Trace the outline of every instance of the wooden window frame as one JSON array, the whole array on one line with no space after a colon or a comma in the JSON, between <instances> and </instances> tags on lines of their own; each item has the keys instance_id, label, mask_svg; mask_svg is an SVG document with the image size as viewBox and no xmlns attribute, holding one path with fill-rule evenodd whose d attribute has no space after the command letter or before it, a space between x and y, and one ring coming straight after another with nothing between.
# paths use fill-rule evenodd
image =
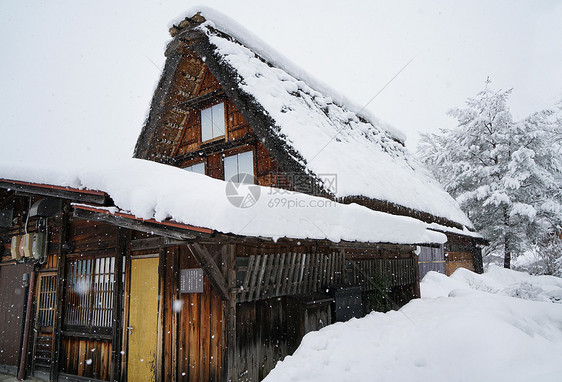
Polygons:
<instances>
[{"instance_id":1,"label":"wooden window frame","mask_svg":"<svg viewBox=\"0 0 562 382\"><path fill-rule=\"evenodd\" d=\"M190 167L192 169L193 167L201 164L202 166L203 164L203 175L206 175L207 173L207 166L205 161L198 161L200 162L195 162L187 166L182 167L183 170L191 172L196 172L191 170L190 171ZM196 173L198 173L197 171Z\"/></svg>"},{"instance_id":2,"label":"wooden window frame","mask_svg":"<svg viewBox=\"0 0 562 382\"><path fill-rule=\"evenodd\" d=\"M113 330L114 291L114 287L118 273L116 267L116 254L104 253L102 254L84 254L67 258L63 300L64 314L62 325L63 331L68 335L87 335L107 336L111 335Z\"/></svg>"},{"instance_id":3,"label":"wooden window frame","mask_svg":"<svg viewBox=\"0 0 562 382\"><path fill-rule=\"evenodd\" d=\"M254 180L253 184L257 184L256 169L256 155L255 150L251 149L247 150L241 151L236 151L226 155L223 159L223 178L225 181L229 181L229 179L226 179L226 173L225 162L227 158L236 157L237 157L242 154L248 153L248 152L252 153L252 174L251 174ZM238 163L238 158L237 161Z\"/></svg>"},{"instance_id":4,"label":"wooden window frame","mask_svg":"<svg viewBox=\"0 0 562 382\"><path fill-rule=\"evenodd\" d=\"M227 134L227 103L223 100L220 101L222 102L218 102L200 109L199 115L200 125L200 130L201 144L203 145L223 140L226 140ZM224 127L222 135L216 136L206 140L203 139L203 112L206 110L210 110L215 107L222 104L223 106L223 119Z\"/></svg>"}]
</instances>

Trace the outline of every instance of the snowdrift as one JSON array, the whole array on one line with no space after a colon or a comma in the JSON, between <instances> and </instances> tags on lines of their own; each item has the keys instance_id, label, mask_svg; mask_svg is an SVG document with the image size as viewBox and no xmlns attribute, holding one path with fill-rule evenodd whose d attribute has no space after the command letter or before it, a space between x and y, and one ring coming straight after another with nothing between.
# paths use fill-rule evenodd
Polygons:
<instances>
[{"instance_id":1,"label":"snowdrift","mask_svg":"<svg viewBox=\"0 0 562 382\"><path fill-rule=\"evenodd\" d=\"M450 277L431 272L422 281L422 299L412 301L398 311L383 313L374 312L362 319L353 319L344 323L337 323L305 336L301 345L294 355L285 357L264 381L270 382L293 381L544 381L562 381L562 305L559 297L562 292L562 279L554 277L538 277L494 267L481 276L461 268Z\"/></svg>"}]
</instances>

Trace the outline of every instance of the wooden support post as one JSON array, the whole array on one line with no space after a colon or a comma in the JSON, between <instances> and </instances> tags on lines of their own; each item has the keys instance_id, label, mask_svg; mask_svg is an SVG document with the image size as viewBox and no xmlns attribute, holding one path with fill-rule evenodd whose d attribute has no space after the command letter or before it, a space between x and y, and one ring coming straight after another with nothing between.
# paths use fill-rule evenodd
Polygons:
<instances>
[{"instance_id":1,"label":"wooden support post","mask_svg":"<svg viewBox=\"0 0 562 382\"><path fill-rule=\"evenodd\" d=\"M17 375L18 380L24 380L25 378L27 366L27 361L29 358L28 349L30 333L31 311L32 313L33 298L35 287L36 272L34 269L30 274L29 280L29 284L27 288L27 298L24 329L22 348L21 350L19 367Z\"/></svg>"},{"instance_id":2,"label":"wooden support post","mask_svg":"<svg viewBox=\"0 0 562 382\"><path fill-rule=\"evenodd\" d=\"M121 374L121 358L123 323L123 281L123 264L128 252L128 243L130 240L130 230L123 228L119 228L118 239L115 263L115 275L113 293L113 301L112 324L113 328L112 339L112 347L110 373L110 381L119 381Z\"/></svg>"},{"instance_id":3,"label":"wooden support post","mask_svg":"<svg viewBox=\"0 0 562 382\"><path fill-rule=\"evenodd\" d=\"M161 382L165 380L164 369L164 357L165 353L164 348L164 341L165 315L164 303L166 300L167 295L166 284L166 269L167 265L166 258L166 249L162 246L159 250L159 264L158 268L159 278L159 291L158 314L157 342L156 359L156 382Z\"/></svg>"},{"instance_id":4,"label":"wooden support post","mask_svg":"<svg viewBox=\"0 0 562 382\"><path fill-rule=\"evenodd\" d=\"M226 360L223 372L225 377L223 379L227 381L237 381L238 377L236 374L237 346L236 319L236 272L235 263L236 261L235 244L228 244L227 258L228 274L227 276L228 288L230 294L227 303L227 312L226 320L227 324L226 329Z\"/></svg>"},{"instance_id":5,"label":"wooden support post","mask_svg":"<svg viewBox=\"0 0 562 382\"><path fill-rule=\"evenodd\" d=\"M416 298L420 298L421 296L420 278L419 267L419 256L414 253L416 252L412 251L411 254L415 270L415 280L416 278L414 289L414 297Z\"/></svg>"},{"instance_id":6,"label":"wooden support post","mask_svg":"<svg viewBox=\"0 0 562 382\"><path fill-rule=\"evenodd\" d=\"M123 308L123 312L122 329L129 327L129 313L130 297L129 293L130 289L131 255L130 248L123 260L125 265L125 269L124 271L125 277L123 289L124 293ZM122 330L121 337L122 344L121 349L121 360L120 381L127 381L127 371L128 349L128 330Z\"/></svg>"},{"instance_id":7,"label":"wooden support post","mask_svg":"<svg viewBox=\"0 0 562 382\"><path fill-rule=\"evenodd\" d=\"M56 308L54 325L55 325L53 344L53 356L52 365L50 373L50 379L55 381L58 380L60 355L62 339L61 340L62 325L64 310L63 303L64 281L66 274L66 253L63 249L63 244L67 241L68 235L68 228L69 220L67 212L63 212L62 215L59 239L57 270Z\"/></svg>"},{"instance_id":8,"label":"wooden support post","mask_svg":"<svg viewBox=\"0 0 562 382\"><path fill-rule=\"evenodd\" d=\"M180 258L181 253L178 247L174 247L173 249L169 248L163 248L162 251L166 256L169 250L172 255L172 266L173 272L170 295L171 299L165 299L164 304L168 312L171 312L171 370L169 373L171 377L170 381L175 382L179 379L177 374L178 366L178 337L181 332L179 329L179 325L180 319L179 312L173 309L173 302L179 299L179 280ZM171 304L171 307L166 307L166 304Z\"/></svg>"}]
</instances>

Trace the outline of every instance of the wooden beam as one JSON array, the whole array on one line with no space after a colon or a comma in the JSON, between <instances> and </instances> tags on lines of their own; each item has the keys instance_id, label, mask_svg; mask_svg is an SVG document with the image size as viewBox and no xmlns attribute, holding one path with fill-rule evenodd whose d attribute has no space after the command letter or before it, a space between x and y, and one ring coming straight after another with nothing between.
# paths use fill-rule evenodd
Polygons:
<instances>
[{"instance_id":1,"label":"wooden beam","mask_svg":"<svg viewBox=\"0 0 562 382\"><path fill-rule=\"evenodd\" d=\"M90 203L101 205L107 205L111 199L106 193L100 191L82 190L74 188L51 185L17 181L5 179L0 179L0 188L8 189L23 193L53 197L65 199L79 202Z\"/></svg>"},{"instance_id":2,"label":"wooden beam","mask_svg":"<svg viewBox=\"0 0 562 382\"><path fill-rule=\"evenodd\" d=\"M123 319L121 324L123 329L129 327L129 317L130 295L130 283L131 261L131 254L129 250L124 260L125 264L125 277L123 289L124 294L123 307ZM122 344L121 355L121 364L120 381L126 381L127 379L128 346L128 330L122 330L121 337Z\"/></svg>"},{"instance_id":3,"label":"wooden beam","mask_svg":"<svg viewBox=\"0 0 562 382\"><path fill-rule=\"evenodd\" d=\"M192 240L202 235L205 235L205 233L193 231L176 227L171 225L161 224L157 222L146 221L139 219L135 219L114 214L93 211L75 206L74 211L74 217L82 219L99 221L125 228L158 235L179 240Z\"/></svg>"},{"instance_id":4,"label":"wooden beam","mask_svg":"<svg viewBox=\"0 0 562 382\"><path fill-rule=\"evenodd\" d=\"M216 99L226 99L226 95L222 89L218 89L197 97L192 98L185 102L179 104L176 106L188 111L191 109L196 109L198 110L206 107L208 104Z\"/></svg>"},{"instance_id":5,"label":"wooden beam","mask_svg":"<svg viewBox=\"0 0 562 382\"><path fill-rule=\"evenodd\" d=\"M59 233L59 243L60 243L58 251L57 274L56 307L55 311L54 326L55 326L53 344L53 362L51 366L50 379L56 381L58 380L59 373L60 351L62 342L61 337L63 316L64 312L63 301L64 282L66 275L66 253L63 249L63 244L68 240L68 230L69 218L67 213L62 213L61 225Z\"/></svg>"},{"instance_id":6,"label":"wooden beam","mask_svg":"<svg viewBox=\"0 0 562 382\"><path fill-rule=\"evenodd\" d=\"M211 284L219 294L223 300L230 300L230 295L227 289L227 282L211 255L205 246L195 243L187 245L189 249L208 277Z\"/></svg>"},{"instance_id":7,"label":"wooden beam","mask_svg":"<svg viewBox=\"0 0 562 382\"><path fill-rule=\"evenodd\" d=\"M123 262L127 255L128 251L128 244L130 241L130 230L119 228L117 248L115 262L115 280L113 294L113 304L112 321L113 325L112 340L112 346L110 370L110 381L116 382L120 380L121 372L121 365L122 333L123 329L122 325L123 303L123 295L122 291L123 285Z\"/></svg>"},{"instance_id":8,"label":"wooden beam","mask_svg":"<svg viewBox=\"0 0 562 382\"><path fill-rule=\"evenodd\" d=\"M235 367L237 359L237 336L236 327L237 321L236 282L236 249L235 244L226 244L225 259L227 271L227 279L230 296L225 310L226 318L225 316L226 325L225 346L226 350L223 354L223 380L230 381L234 381L238 379L238 377L235 373Z\"/></svg>"},{"instance_id":9,"label":"wooden beam","mask_svg":"<svg viewBox=\"0 0 562 382\"><path fill-rule=\"evenodd\" d=\"M238 139L234 141L228 141L213 143L211 147L204 147L198 150L173 157L172 165L178 166L182 163L189 160L206 156L208 156L228 150L237 147L244 145L252 146L256 144L257 140L255 136L251 135Z\"/></svg>"},{"instance_id":10,"label":"wooden beam","mask_svg":"<svg viewBox=\"0 0 562 382\"><path fill-rule=\"evenodd\" d=\"M165 311L164 307L167 296L166 285L166 269L167 265L166 260L166 250L162 247L159 248L159 263L158 267L159 281L158 279L159 289L158 313L157 322L158 322L157 333L156 368L156 382L161 382L165 380L164 363L164 338L165 316Z\"/></svg>"},{"instance_id":11,"label":"wooden beam","mask_svg":"<svg viewBox=\"0 0 562 382\"><path fill-rule=\"evenodd\" d=\"M184 240L177 240L165 237L151 237L153 238L137 239L131 241L131 251L137 251L154 249L158 249L163 247L186 244L188 242Z\"/></svg>"},{"instance_id":12,"label":"wooden beam","mask_svg":"<svg viewBox=\"0 0 562 382\"><path fill-rule=\"evenodd\" d=\"M34 269L29 275L29 284L27 288L27 301L25 307L25 320L23 338L17 377L18 380L24 380L25 378L27 366L27 362L29 358L28 353L28 349L30 333L30 327L33 305L34 296L35 288L35 282L37 275L37 273L34 266Z\"/></svg>"}]
</instances>

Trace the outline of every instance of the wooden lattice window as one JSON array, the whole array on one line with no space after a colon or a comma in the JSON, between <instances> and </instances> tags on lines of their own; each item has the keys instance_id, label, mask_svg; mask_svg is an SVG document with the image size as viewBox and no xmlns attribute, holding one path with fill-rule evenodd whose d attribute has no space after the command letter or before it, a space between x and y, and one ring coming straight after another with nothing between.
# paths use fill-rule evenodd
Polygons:
<instances>
[{"instance_id":1,"label":"wooden lattice window","mask_svg":"<svg viewBox=\"0 0 562 382\"><path fill-rule=\"evenodd\" d=\"M42 275L39 290L37 314L37 323L39 327L53 327L54 325L56 294L56 274L50 275Z\"/></svg>"},{"instance_id":2,"label":"wooden lattice window","mask_svg":"<svg viewBox=\"0 0 562 382\"><path fill-rule=\"evenodd\" d=\"M72 259L67 261L67 270L65 294L65 308L64 323L67 330L80 332L95 333L110 332L112 327L113 300L115 277L115 257L111 256L99 257Z\"/></svg>"}]
</instances>

